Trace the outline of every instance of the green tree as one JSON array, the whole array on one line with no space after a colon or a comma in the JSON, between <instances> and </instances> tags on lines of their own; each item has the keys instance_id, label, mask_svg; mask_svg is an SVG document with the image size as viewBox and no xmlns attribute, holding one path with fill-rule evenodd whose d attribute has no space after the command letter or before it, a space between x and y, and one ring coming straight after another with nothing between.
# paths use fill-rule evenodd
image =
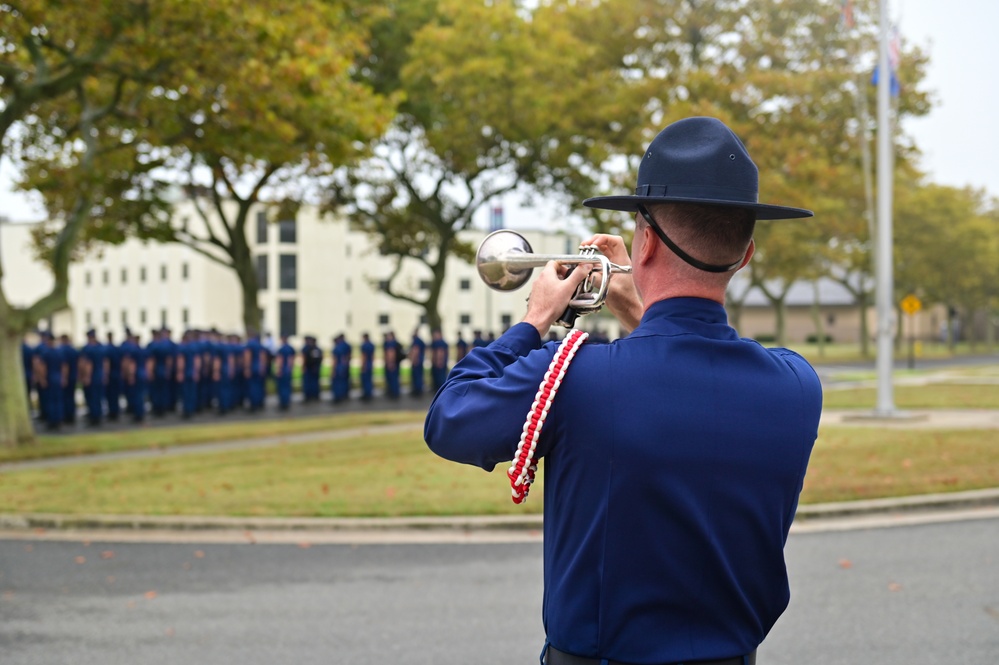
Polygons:
<instances>
[{"instance_id":1,"label":"green tree","mask_svg":"<svg viewBox=\"0 0 999 665\"><path fill-rule=\"evenodd\" d=\"M875 128L871 119L861 120L860 103L875 93L868 83L874 59L876 17L874 1L856 2L856 24L847 30L840 22L841 3L828 0L776 0L712 2L701 0L610 0L607 4L625 16L639 15L623 62L628 63L630 75L645 82L650 134L670 122L689 115L707 115L723 119L744 141L759 166L761 199L816 210L815 220L759 223L757 235L758 255L752 263L751 277L775 306L777 338L784 338L782 315L784 298L793 282L829 274L851 288L862 284L858 297L867 293L871 247L863 182L861 141ZM899 110L902 114L926 113L929 101L919 87L926 60L920 50L904 44L901 75L906 84ZM897 136L898 161L905 162L914 154L903 136ZM636 163L632 162L629 176L609 182L620 191L633 183ZM730 295L737 312L745 292Z\"/></svg>"},{"instance_id":2,"label":"green tree","mask_svg":"<svg viewBox=\"0 0 999 665\"><path fill-rule=\"evenodd\" d=\"M997 248L997 227L995 210L982 191L909 181L900 184L896 218L896 285L895 302L909 294L915 294L928 303L940 303L960 318L964 329L969 329L975 313L981 313L988 319L994 311L999 277L999 252ZM948 344L956 343L956 335L951 332L957 322L948 316Z\"/></svg>"},{"instance_id":3,"label":"green tree","mask_svg":"<svg viewBox=\"0 0 999 665\"><path fill-rule=\"evenodd\" d=\"M271 218L292 219L300 206L337 167L364 153L368 142L383 131L391 116L392 102L356 79L358 65L367 55L367 26L379 12L356 0L308 0L292 3L264 0L248 4L225 0L204 3L202 19L169 44L179 60L173 75L157 80L137 116L114 119L123 154L97 165L105 184L102 197L113 203L100 209L101 224L92 226L87 241L118 242L132 234L180 243L234 271L241 287L245 329L258 329L261 320L256 267L246 232L252 209L268 207ZM54 153L48 162L38 162L30 185L53 193L48 205L56 210L65 201L43 183L61 157ZM171 188L184 191L195 209L195 220L174 215L164 201ZM151 29L169 31L171 18L158 14L149 19ZM95 178L87 178L84 187L95 187Z\"/></svg>"},{"instance_id":4,"label":"green tree","mask_svg":"<svg viewBox=\"0 0 999 665\"><path fill-rule=\"evenodd\" d=\"M80 0L74 3L54 2L7 2L0 5L0 157L26 158L31 146L21 145L21 136L38 136L51 127L49 115L55 102L63 107L60 132L66 141L76 141L78 161L83 169L91 168L100 150L98 123L114 114L126 112L135 84L141 84L164 63L146 57L124 57L125 44L141 44L152 37L145 26L150 9L148 2L130 0L112 5L98 0ZM24 388L19 342L41 320L66 307L69 261L88 222L94 198L91 192L79 192L77 196L67 196L65 210L55 218L58 229L48 253L54 279L52 290L37 301L25 306L14 306L0 285L0 445L11 446L33 442L34 435Z\"/></svg>"},{"instance_id":5,"label":"green tree","mask_svg":"<svg viewBox=\"0 0 999 665\"><path fill-rule=\"evenodd\" d=\"M509 0L488 3L442 0L436 3L389 3L396 12L374 29L375 63L367 72L383 92L400 90L406 98L391 129L377 141L372 158L344 172L331 191L331 202L376 239L383 254L395 258L395 267L387 282L386 294L424 309L431 328L441 326L438 303L449 255L470 259L473 251L458 235L471 227L475 213L492 199L521 187L577 199L579 192L591 190L598 165L640 124L641 106L629 107L629 83L601 44L585 38L593 20L589 4L560 0L543 4L532 10ZM419 264L432 285L425 295L399 278L406 263Z\"/></svg>"}]
</instances>

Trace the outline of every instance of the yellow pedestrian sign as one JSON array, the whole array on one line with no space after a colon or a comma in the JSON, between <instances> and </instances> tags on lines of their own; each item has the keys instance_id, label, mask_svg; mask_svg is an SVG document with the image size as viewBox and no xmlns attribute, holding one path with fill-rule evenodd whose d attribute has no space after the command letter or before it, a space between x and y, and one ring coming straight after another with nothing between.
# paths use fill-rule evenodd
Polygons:
<instances>
[{"instance_id":1,"label":"yellow pedestrian sign","mask_svg":"<svg viewBox=\"0 0 999 665\"><path fill-rule=\"evenodd\" d=\"M920 311L922 307L922 303L918 297L912 294L908 294L901 302L901 309L907 314L912 315Z\"/></svg>"}]
</instances>

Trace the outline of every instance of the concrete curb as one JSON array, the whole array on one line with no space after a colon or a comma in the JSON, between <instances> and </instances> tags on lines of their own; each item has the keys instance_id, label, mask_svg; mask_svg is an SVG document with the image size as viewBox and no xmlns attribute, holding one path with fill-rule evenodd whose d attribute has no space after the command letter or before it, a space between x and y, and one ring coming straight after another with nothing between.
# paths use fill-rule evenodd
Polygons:
<instances>
[{"instance_id":1,"label":"concrete curb","mask_svg":"<svg viewBox=\"0 0 999 665\"><path fill-rule=\"evenodd\" d=\"M511 531L540 530L542 526L542 515L504 516L374 518L277 518L208 516L87 515L41 514L0 514L0 529L15 530L47 529L66 530L82 530L86 529L203 531L212 530L253 531L351 532L412 531L485 531L494 530Z\"/></svg>"},{"instance_id":2,"label":"concrete curb","mask_svg":"<svg viewBox=\"0 0 999 665\"><path fill-rule=\"evenodd\" d=\"M39 514L0 514L0 530L15 531L50 530L75 531L87 530L196 532L201 531L344 533L368 533L407 532L419 533L520 532L540 532L543 527L542 516L536 514L516 516L417 517L383 518L281 518L198 516L88 515ZM796 524L853 517L923 513L936 513L999 506L999 488L961 492L847 502L801 505L796 514Z\"/></svg>"},{"instance_id":3,"label":"concrete curb","mask_svg":"<svg viewBox=\"0 0 999 665\"><path fill-rule=\"evenodd\" d=\"M795 517L796 521L804 521L873 515L881 515L923 512L933 512L974 508L999 506L999 488L947 493L940 493L902 497L803 505L799 506Z\"/></svg>"}]
</instances>

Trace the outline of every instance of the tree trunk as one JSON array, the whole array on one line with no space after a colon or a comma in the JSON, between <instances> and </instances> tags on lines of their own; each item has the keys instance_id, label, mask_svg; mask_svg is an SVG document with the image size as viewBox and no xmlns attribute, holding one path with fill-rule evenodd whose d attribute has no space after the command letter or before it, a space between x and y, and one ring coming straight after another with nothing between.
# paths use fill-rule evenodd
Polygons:
<instances>
[{"instance_id":1,"label":"tree trunk","mask_svg":"<svg viewBox=\"0 0 999 665\"><path fill-rule=\"evenodd\" d=\"M262 321L262 314L258 299L259 290L254 266L252 261L241 262L236 263L236 271L240 282L243 302L243 321L245 330L248 335L252 331L260 332Z\"/></svg>"},{"instance_id":2,"label":"tree trunk","mask_svg":"<svg viewBox=\"0 0 999 665\"><path fill-rule=\"evenodd\" d=\"M21 354L21 336L19 331L13 329L9 322L0 320L0 376L0 447L13 447L33 443L35 438L26 392Z\"/></svg>"},{"instance_id":3,"label":"tree trunk","mask_svg":"<svg viewBox=\"0 0 999 665\"><path fill-rule=\"evenodd\" d=\"M241 286L243 309L243 321L245 332L249 335L251 331L260 332L262 321L262 315L258 300L259 286L254 258L245 237L245 223L239 223L245 220L245 212L241 210L241 214L232 234L229 250L232 261L232 266ZM275 276L277 280L281 280L281 274Z\"/></svg>"},{"instance_id":4,"label":"tree trunk","mask_svg":"<svg viewBox=\"0 0 999 665\"><path fill-rule=\"evenodd\" d=\"M786 306L784 296L778 300L772 300L775 309L776 339L778 347L787 347L786 334Z\"/></svg>"},{"instance_id":5,"label":"tree trunk","mask_svg":"<svg viewBox=\"0 0 999 665\"><path fill-rule=\"evenodd\" d=\"M870 357L870 332L867 314L869 307L868 291L861 289L858 298L858 304L860 311L860 346L861 356L865 358Z\"/></svg>"},{"instance_id":6,"label":"tree trunk","mask_svg":"<svg viewBox=\"0 0 999 665\"><path fill-rule=\"evenodd\" d=\"M813 291L812 316L815 329L817 347L819 357L825 357L825 338L826 336L819 298L819 292L818 281L813 281Z\"/></svg>"}]
</instances>

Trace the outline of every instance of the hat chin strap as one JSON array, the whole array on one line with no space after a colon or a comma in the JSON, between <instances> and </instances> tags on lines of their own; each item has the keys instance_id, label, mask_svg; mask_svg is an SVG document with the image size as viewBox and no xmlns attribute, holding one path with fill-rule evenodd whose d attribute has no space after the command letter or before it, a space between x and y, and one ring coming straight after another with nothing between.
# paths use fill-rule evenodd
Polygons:
<instances>
[{"instance_id":1,"label":"hat chin strap","mask_svg":"<svg viewBox=\"0 0 999 665\"><path fill-rule=\"evenodd\" d=\"M734 271L742 264L742 259L727 265L710 264L699 260L689 255L671 240L654 220L646 208L639 204L637 208L649 225L664 244L675 254L685 262L691 266L702 271L713 273L722 273Z\"/></svg>"}]
</instances>

